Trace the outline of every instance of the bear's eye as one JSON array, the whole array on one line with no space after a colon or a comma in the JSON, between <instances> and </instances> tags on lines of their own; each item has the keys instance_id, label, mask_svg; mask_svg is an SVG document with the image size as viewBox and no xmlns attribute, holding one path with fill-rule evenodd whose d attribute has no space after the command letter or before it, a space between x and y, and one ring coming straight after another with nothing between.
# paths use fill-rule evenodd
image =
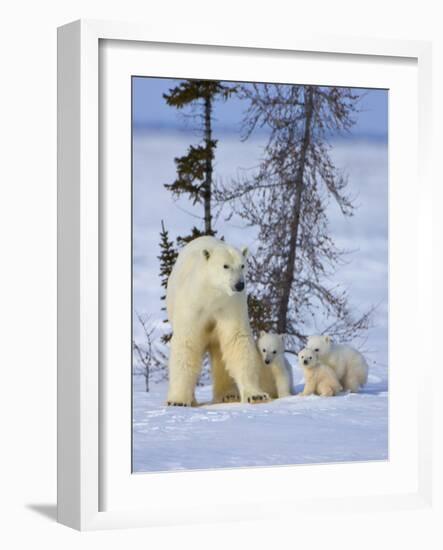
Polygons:
<instances>
[{"instance_id":1,"label":"bear's eye","mask_svg":"<svg viewBox=\"0 0 443 550\"><path fill-rule=\"evenodd\" d=\"M261 350L264 352L266 352L266 349Z\"/></svg>"},{"instance_id":2,"label":"bear's eye","mask_svg":"<svg viewBox=\"0 0 443 550\"><path fill-rule=\"evenodd\" d=\"M313 350L316 352L319 352L319 348L317 348Z\"/></svg>"},{"instance_id":3,"label":"bear's eye","mask_svg":"<svg viewBox=\"0 0 443 550\"><path fill-rule=\"evenodd\" d=\"M243 268L245 267L243 263L241 266L241 269L245 269Z\"/></svg>"},{"instance_id":4,"label":"bear's eye","mask_svg":"<svg viewBox=\"0 0 443 550\"><path fill-rule=\"evenodd\" d=\"M276 354L276 350L273 350L273 354Z\"/></svg>"},{"instance_id":5,"label":"bear's eye","mask_svg":"<svg viewBox=\"0 0 443 550\"><path fill-rule=\"evenodd\" d=\"M310 360L312 360L312 357L309 357Z\"/></svg>"},{"instance_id":6,"label":"bear's eye","mask_svg":"<svg viewBox=\"0 0 443 550\"><path fill-rule=\"evenodd\" d=\"M223 265L224 269L229 269L229 265L225 264L224 263L224 267Z\"/></svg>"}]
</instances>

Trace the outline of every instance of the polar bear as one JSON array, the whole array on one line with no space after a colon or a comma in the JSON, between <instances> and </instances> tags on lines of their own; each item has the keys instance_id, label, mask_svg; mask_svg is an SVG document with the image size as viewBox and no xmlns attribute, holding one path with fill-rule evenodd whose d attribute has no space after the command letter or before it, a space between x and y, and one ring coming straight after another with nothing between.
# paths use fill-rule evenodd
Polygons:
<instances>
[{"instance_id":1,"label":"polar bear","mask_svg":"<svg viewBox=\"0 0 443 550\"><path fill-rule=\"evenodd\" d=\"M247 248L239 250L214 237L204 236L193 240L181 250L168 280L166 300L168 316L173 332L170 351L168 405L187 406L195 404L194 390L201 369L204 353L209 352L211 362L213 382L213 402L239 401L253 403L269 400L269 395L260 388L259 377L260 359L249 323L245 285Z\"/></svg>"},{"instance_id":2,"label":"polar bear","mask_svg":"<svg viewBox=\"0 0 443 550\"><path fill-rule=\"evenodd\" d=\"M348 345L333 343L330 336L324 335L317 335L308 337L307 347L319 354L319 358L321 362L333 368L338 378L345 390L357 393L362 385L366 384L368 376L368 366L366 361L362 354Z\"/></svg>"},{"instance_id":3,"label":"polar bear","mask_svg":"<svg viewBox=\"0 0 443 550\"><path fill-rule=\"evenodd\" d=\"M333 396L339 393L343 388L338 380L334 370L328 366L320 362L318 353L308 348L303 348L298 355L299 365L303 368L305 383L304 390L298 395L305 396L316 394L322 396Z\"/></svg>"},{"instance_id":4,"label":"polar bear","mask_svg":"<svg viewBox=\"0 0 443 550\"><path fill-rule=\"evenodd\" d=\"M292 369L284 354L284 336L279 334L267 333L261 330L257 344L258 349L264 364L260 374L260 380L262 388L273 397L286 397L292 395L293 381Z\"/></svg>"}]
</instances>

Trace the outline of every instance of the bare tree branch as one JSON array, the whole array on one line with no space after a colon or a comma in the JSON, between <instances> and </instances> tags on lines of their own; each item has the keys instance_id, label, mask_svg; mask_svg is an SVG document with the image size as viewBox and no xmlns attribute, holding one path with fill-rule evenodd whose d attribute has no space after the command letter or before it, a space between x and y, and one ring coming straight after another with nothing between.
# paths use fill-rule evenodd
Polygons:
<instances>
[{"instance_id":1,"label":"bare tree branch","mask_svg":"<svg viewBox=\"0 0 443 550\"><path fill-rule=\"evenodd\" d=\"M329 139L334 133L349 132L355 122L358 98L350 88L269 84L247 84L239 87L238 93L248 104L242 125L243 139L247 139L260 128L267 129L267 141L261 162L257 169L241 175L229 184L218 184L214 191L215 201L226 206L248 226L255 226L258 230L258 244L250 263L249 273L255 304L266 304L268 319L260 319L261 324L270 324L276 331L287 333L289 337L289 349L299 349L314 326L320 323L320 332L327 330L338 339L350 339L366 331L374 308L355 319L348 306L349 296L342 287L329 285L329 281L350 251L338 249L330 233L327 209L330 199L336 202L344 216L351 217L354 211L353 201L348 192L348 178L333 164Z\"/></svg>"}]
</instances>

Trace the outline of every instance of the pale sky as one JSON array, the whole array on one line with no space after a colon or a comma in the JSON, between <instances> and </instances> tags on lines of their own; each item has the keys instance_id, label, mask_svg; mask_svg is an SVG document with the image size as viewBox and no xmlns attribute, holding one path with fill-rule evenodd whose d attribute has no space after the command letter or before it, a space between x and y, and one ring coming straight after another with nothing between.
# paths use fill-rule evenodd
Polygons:
<instances>
[{"instance_id":1,"label":"pale sky","mask_svg":"<svg viewBox=\"0 0 443 550\"><path fill-rule=\"evenodd\" d=\"M140 77L133 77L133 120L135 127L151 128L160 127L184 127L184 120L179 117L176 109L168 106L163 98L163 94L176 85L180 81L171 79ZM388 91L373 89L355 89L356 93L363 95L360 104L360 110L357 123L352 130L353 137L363 137L375 139L387 140L387 131ZM234 95L226 102L217 102L214 113L215 117L214 131L238 131L245 103Z\"/></svg>"}]
</instances>

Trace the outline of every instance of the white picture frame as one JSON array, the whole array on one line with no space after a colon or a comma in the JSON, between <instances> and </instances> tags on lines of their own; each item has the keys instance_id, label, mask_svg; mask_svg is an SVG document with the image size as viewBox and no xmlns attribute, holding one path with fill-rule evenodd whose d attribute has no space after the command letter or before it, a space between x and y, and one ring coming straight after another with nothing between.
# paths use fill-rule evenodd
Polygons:
<instances>
[{"instance_id":1,"label":"white picture frame","mask_svg":"<svg viewBox=\"0 0 443 550\"><path fill-rule=\"evenodd\" d=\"M423 376L419 385L406 388L416 394L409 412L418 431L396 444L410 451L411 458L404 463L395 453L389 465L373 464L368 471L368 486L378 479L379 483L374 490L356 488L364 465L341 465L342 471L335 470L336 485L331 484L326 493L313 488L311 498L300 480L312 477L310 470L316 467L316 479L327 479L330 471L327 465L216 472L211 471L133 476L130 483L138 493L150 495L142 506L127 482L130 471L118 478L119 471L105 467L108 444L104 436L103 421L106 414L106 392L113 392L112 386L102 387L101 355L102 305L107 293L100 283L103 267L102 233L107 227L99 222L103 206L100 184L100 101L99 90L102 41L117 41L130 49L137 44L155 45L156 52L164 47L187 48L192 44L210 60L215 48L223 48L232 58L247 53L280 56L283 66L287 56L295 52L364 63L383 58L392 64L411 63L419 91L411 91L418 120L411 122L411 133L418 136L418 148L411 139L404 145L411 148L413 173L395 174L416 183L418 202L404 200L404 214L396 214L396 226L406 227L411 206L420 204L416 220L418 235L412 239L409 255L417 258L417 265L431 265L431 220L424 214L430 195L429 155L431 135L431 48L429 43L302 35L281 38L278 42L264 38L254 42L240 38L228 41L183 35L163 36L142 25L99 21L78 21L59 28L58 36L58 294L58 521L81 530L268 517L283 517L285 513L303 513L333 506L335 510L361 509L365 511L429 506L431 501L431 403L424 391L425 385L430 386L430 361L423 361ZM423 320L431 317L429 294L431 274L423 268L412 274L411 309L416 319L413 329L423 335L427 331ZM241 487L236 501L219 499L215 508L206 504L212 489L233 482ZM103 485L117 479L112 505L108 508L103 499ZM287 486L289 479L297 480L299 495L272 489L276 486ZM394 392L391 414L399 426ZM195 493L194 500L181 500L180 494ZM414 362L414 353L403 356L408 365ZM383 478L397 480L384 490ZM262 486L259 497L254 490L258 478ZM116 430L130 430L130 426L122 423ZM398 268L390 275L398 277ZM397 157L393 154L394 171ZM401 298L399 281L397 294ZM346 477L348 486L342 489Z\"/></svg>"}]
</instances>

